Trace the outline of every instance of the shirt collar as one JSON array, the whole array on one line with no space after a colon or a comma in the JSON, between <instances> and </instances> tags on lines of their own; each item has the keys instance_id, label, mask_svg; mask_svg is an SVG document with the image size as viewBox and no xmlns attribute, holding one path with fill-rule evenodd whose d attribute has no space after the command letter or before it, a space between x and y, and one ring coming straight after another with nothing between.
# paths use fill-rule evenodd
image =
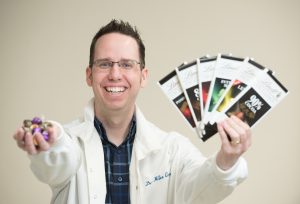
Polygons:
<instances>
[{"instance_id":1,"label":"shirt collar","mask_svg":"<svg viewBox=\"0 0 300 204\"><path fill-rule=\"evenodd\" d=\"M95 116L94 117L94 125L102 141L109 143L113 145L109 140L107 136L107 134L105 129L101 121ZM134 113L133 116L130 122L129 126L129 130L127 135L125 139L122 143L121 145L122 145L129 141L130 143L134 143L133 142L136 132L136 117Z\"/></svg>"}]
</instances>

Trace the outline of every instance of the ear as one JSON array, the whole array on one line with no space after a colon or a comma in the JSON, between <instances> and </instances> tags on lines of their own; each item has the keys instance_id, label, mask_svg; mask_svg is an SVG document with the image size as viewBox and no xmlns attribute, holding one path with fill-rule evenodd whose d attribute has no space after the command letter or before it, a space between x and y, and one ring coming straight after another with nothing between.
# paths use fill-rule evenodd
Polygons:
<instances>
[{"instance_id":1,"label":"ear","mask_svg":"<svg viewBox=\"0 0 300 204\"><path fill-rule=\"evenodd\" d=\"M141 87L144 88L146 86L148 77L148 70L146 67L142 69L141 72Z\"/></svg>"},{"instance_id":2,"label":"ear","mask_svg":"<svg viewBox=\"0 0 300 204\"><path fill-rule=\"evenodd\" d=\"M86 69L86 81L88 86L92 86L92 68L90 68L89 65Z\"/></svg>"}]
</instances>

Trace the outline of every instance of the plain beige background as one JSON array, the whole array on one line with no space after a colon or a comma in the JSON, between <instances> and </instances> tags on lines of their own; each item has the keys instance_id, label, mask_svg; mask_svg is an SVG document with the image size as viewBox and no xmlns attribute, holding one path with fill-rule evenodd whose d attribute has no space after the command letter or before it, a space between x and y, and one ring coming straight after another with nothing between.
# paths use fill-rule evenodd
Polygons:
<instances>
[{"instance_id":1,"label":"plain beige background","mask_svg":"<svg viewBox=\"0 0 300 204\"><path fill-rule=\"evenodd\" d=\"M290 90L290 94L253 130L253 145L245 155L249 165L249 177L231 196L224 200L221 204L300 204L299 184L300 180L300 155L299 118L300 36L300 2L295 0L269 1L218 1L214 0L206 1L81 1L32 1L0 0L0 56L1 62L0 77L1 109L0 120L1 124L0 133L1 137L0 148L0 202L7 204L28 203L32 204L49 203L51 192L47 185L41 183L34 177L29 168L29 161L25 153L16 147L12 134L25 118L31 118L36 115L66 123L81 115L84 107L92 93L85 83L85 69L88 63L90 41L98 28L114 18L127 20L138 27L146 45L146 64L150 71L149 84L141 93L137 102L149 119L163 129L177 131L189 137L204 155L209 155L218 150L220 143L217 136L204 143L200 141L186 125L155 83L183 61L189 61L206 54L231 53L236 56L251 56L264 65L274 70L279 79Z\"/></svg>"}]
</instances>

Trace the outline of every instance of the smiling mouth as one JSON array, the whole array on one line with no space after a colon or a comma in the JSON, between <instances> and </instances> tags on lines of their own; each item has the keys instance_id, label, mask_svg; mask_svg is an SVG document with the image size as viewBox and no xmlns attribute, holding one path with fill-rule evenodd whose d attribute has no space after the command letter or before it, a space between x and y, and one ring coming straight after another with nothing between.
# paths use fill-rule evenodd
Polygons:
<instances>
[{"instance_id":1,"label":"smiling mouth","mask_svg":"<svg viewBox=\"0 0 300 204\"><path fill-rule=\"evenodd\" d=\"M122 93L127 89L124 87L105 87L105 90L110 93Z\"/></svg>"}]
</instances>

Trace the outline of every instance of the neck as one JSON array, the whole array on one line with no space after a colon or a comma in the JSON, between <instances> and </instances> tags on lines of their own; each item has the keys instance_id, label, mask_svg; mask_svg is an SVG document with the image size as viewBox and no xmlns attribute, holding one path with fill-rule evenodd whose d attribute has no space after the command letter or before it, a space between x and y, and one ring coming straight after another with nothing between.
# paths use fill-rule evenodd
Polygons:
<instances>
[{"instance_id":1,"label":"neck","mask_svg":"<svg viewBox=\"0 0 300 204\"><path fill-rule=\"evenodd\" d=\"M102 110L98 109L95 105L95 111L96 117L100 120L104 127L106 131L109 141L117 146L121 145L122 143L125 139L127 135L129 130L129 126L134 113L134 107L131 108L133 109L127 110L120 110L114 111L106 110Z\"/></svg>"}]
</instances>

